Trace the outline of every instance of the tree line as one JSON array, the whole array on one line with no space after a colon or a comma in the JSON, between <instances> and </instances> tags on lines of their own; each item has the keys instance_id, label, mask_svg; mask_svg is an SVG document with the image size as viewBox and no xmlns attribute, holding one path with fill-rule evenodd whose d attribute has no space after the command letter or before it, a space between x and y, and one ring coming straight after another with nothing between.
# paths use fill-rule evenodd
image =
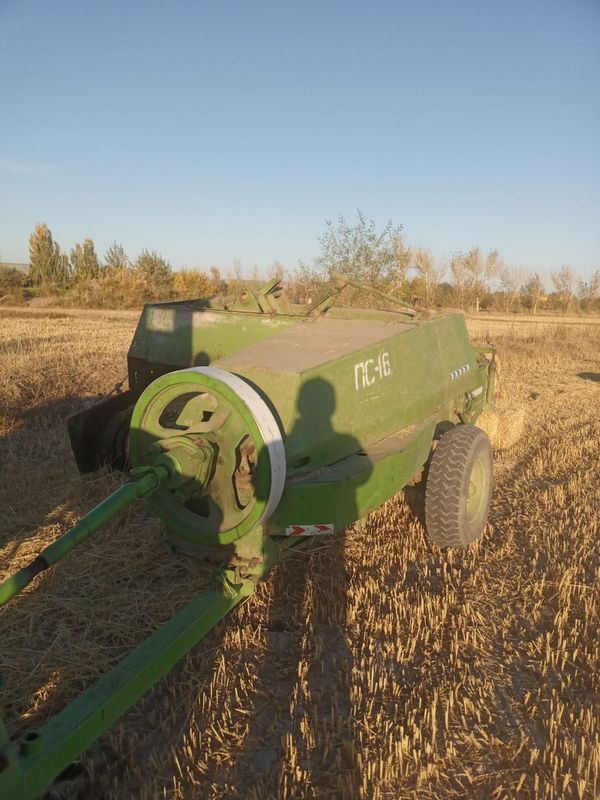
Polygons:
<instances>
[{"instance_id":1,"label":"tree line","mask_svg":"<svg viewBox=\"0 0 600 800\"><path fill-rule=\"evenodd\" d=\"M465 310L490 309L506 312L525 310L535 314L543 308L571 313L577 311L600 311L600 270L596 270L589 280L581 280L568 265L550 274L552 289L548 292L544 277L539 273L507 265L496 249L484 254L478 246L455 254L447 261L436 259L428 248L411 248L405 241L402 227L390 222L381 230L359 210L356 221L351 223L343 217L326 223L326 228L319 238L320 253L311 264L301 263L295 276L303 290L305 300L336 271L383 291L392 293L426 307L458 307Z\"/></svg>"},{"instance_id":2,"label":"tree line","mask_svg":"<svg viewBox=\"0 0 600 800\"><path fill-rule=\"evenodd\" d=\"M210 275L196 269L174 271L169 261L157 252L144 249L132 262L121 244L113 242L102 258L98 255L93 240L88 238L74 246L69 252L64 253L45 222L36 225L29 239L29 272L25 275L13 269L0 274L0 295L8 290L12 299L20 293L22 297L41 295L55 297L68 305L103 307L136 306L148 301L210 295L224 288L218 270L214 269Z\"/></svg>"},{"instance_id":3,"label":"tree line","mask_svg":"<svg viewBox=\"0 0 600 800\"><path fill-rule=\"evenodd\" d=\"M276 261L269 272L285 279L290 296L297 302L314 303L331 287L335 273L426 307L458 307L466 310L488 309L506 312L525 310L535 314L544 309L569 313L600 311L600 270L596 270L588 280L580 279L568 265L550 274L552 289L548 290L543 276L518 267L508 267L496 249L484 254L478 246L455 254L447 261L436 259L428 249L410 247L405 240L402 227L389 222L381 230L359 210L356 219L351 222L342 217L326 223L324 232L318 237L319 253L310 263L301 262L291 271ZM10 274L10 270L0 273L0 295L53 294L69 304L106 307L135 306L147 301L208 296L226 293L244 283L239 262L225 279L218 268L173 270L169 261L156 252L145 249L131 262L122 245L114 242L102 257L98 257L93 240L86 239L64 253L45 223L37 224L29 239L29 274ZM374 299L356 288L345 293L344 303L374 305ZM258 280L256 268L250 279Z\"/></svg>"},{"instance_id":4,"label":"tree line","mask_svg":"<svg viewBox=\"0 0 600 800\"><path fill-rule=\"evenodd\" d=\"M69 254L63 252L46 224L41 223L36 226L29 239L29 251L30 257L29 280L33 286L45 286L63 291L85 282L96 280L118 271L131 269L154 284L158 292L172 279L172 268L168 261L157 253L144 249L132 264L122 245L114 242L101 260L97 254L93 240L87 238L81 243L76 243Z\"/></svg>"}]
</instances>

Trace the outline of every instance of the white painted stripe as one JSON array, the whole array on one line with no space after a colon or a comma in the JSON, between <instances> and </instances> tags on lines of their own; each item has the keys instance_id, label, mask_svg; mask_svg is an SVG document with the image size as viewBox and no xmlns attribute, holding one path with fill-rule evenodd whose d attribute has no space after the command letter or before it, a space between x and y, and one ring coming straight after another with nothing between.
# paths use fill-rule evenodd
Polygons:
<instances>
[{"instance_id":1,"label":"white painted stripe","mask_svg":"<svg viewBox=\"0 0 600 800\"><path fill-rule=\"evenodd\" d=\"M239 377L219 368L211 367L194 367L180 372L192 372L206 375L222 382L234 391L246 406L252 415L260 431L266 446L270 458L271 474L270 492L267 504L260 521L267 521L278 506L284 489L286 474L286 460L283 439L279 426L270 409L257 392L247 383Z\"/></svg>"},{"instance_id":2,"label":"white painted stripe","mask_svg":"<svg viewBox=\"0 0 600 800\"><path fill-rule=\"evenodd\" d=\"M470 370L470 364L465 364L453 370L449 373L452 380L453 380L469 372Z\"/></svg>"}]
</instances>

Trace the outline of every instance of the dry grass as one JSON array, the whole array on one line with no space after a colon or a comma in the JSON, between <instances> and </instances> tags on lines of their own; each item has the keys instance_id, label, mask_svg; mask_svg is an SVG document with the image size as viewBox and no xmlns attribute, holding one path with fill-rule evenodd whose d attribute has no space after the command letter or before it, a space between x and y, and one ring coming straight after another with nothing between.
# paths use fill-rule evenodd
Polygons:
<instances>
[{"instance_id":1,"label":"dry grass","mask_svg":"<svg viewBox=\"0 0 600 800\"><path fill-rule=\"evenodd\" d=\"M443 552L431 545L403 495L372 514L363 530L351 528L311 557L300 557L279 567L254 598L234 612L85 756L87 775L81 796L92 798L391 798L596 798L600 792L600 760L598 599L600 495L599 468L600 328L575 326L513 331L508 323L470 322L477 340L492 332L500 351L504 393L511 403L527 407L526 434L515 447L496 456L496 491L488 529L482 542L466 551ZM171 555L163 544L160 527L141 504L73 554L1 613L0 671L7 680L0 704L13 732L46 719L192 597L206 577L197 564ZM10 573L118 483L114 476L79 477L70 457L63 421L81 397L110 390L124 374L124 358L136 317L88 313L63 315L25 314L0 316L0 576Z\"/></svg>"}]
</instances>

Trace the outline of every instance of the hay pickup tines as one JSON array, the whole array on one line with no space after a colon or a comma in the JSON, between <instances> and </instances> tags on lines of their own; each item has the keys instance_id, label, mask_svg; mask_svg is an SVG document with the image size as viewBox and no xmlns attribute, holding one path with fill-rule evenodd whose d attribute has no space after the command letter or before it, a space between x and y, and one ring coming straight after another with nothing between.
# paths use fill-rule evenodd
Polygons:
<instances>
[{"instance_id":1,"label":"hay pickup tines","mask_svg":"<svg viewBox=\"0 0 600 800\"><path fill-rule=\"evenodd\" d=\"M275 280L256 293L247 291L233 298L145 306L128 355L129 389L73 417L68 425L75 456L82 473L107 465L128 471L126 482L26 566L0 585L0 605L6 604L44 570L51 567L132 502L143 496L163 522L173 549L219 564L207 589L48 723L13 739L0 718L0 797L29 799L40 796L55 777L110 726L238 603L250 595L276 562L320 537L339 532L396 494L427 464L425 515L429 535L440 546L466 546L481 534L486 523L491 493L491 449L486 435L473 424L492 396L495 364L491 350L472 347L461 314L420 317L412 307L394 311L345 309L332 306L344 281L328 298L310 308L289 305Z\"/></svg>"}]
</instances>

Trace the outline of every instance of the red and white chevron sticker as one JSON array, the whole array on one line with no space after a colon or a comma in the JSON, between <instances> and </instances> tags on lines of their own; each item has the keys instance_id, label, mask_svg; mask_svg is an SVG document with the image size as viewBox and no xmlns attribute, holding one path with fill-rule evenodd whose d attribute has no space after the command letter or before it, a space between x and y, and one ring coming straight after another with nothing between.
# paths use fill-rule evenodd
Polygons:
<instances>
[{"instance_id":1,"label":"red and white chevron sticker","mask_svg":"<svg viewBox=\"0 0 600 800\"><path fill-rule=\"evenodd\" d=\"M321 524L301 525L298 524L294 525L286 526L285 532L287 536L311 536L327 534L334 534L334 524Z\"/></svg>"}]
</instances>

